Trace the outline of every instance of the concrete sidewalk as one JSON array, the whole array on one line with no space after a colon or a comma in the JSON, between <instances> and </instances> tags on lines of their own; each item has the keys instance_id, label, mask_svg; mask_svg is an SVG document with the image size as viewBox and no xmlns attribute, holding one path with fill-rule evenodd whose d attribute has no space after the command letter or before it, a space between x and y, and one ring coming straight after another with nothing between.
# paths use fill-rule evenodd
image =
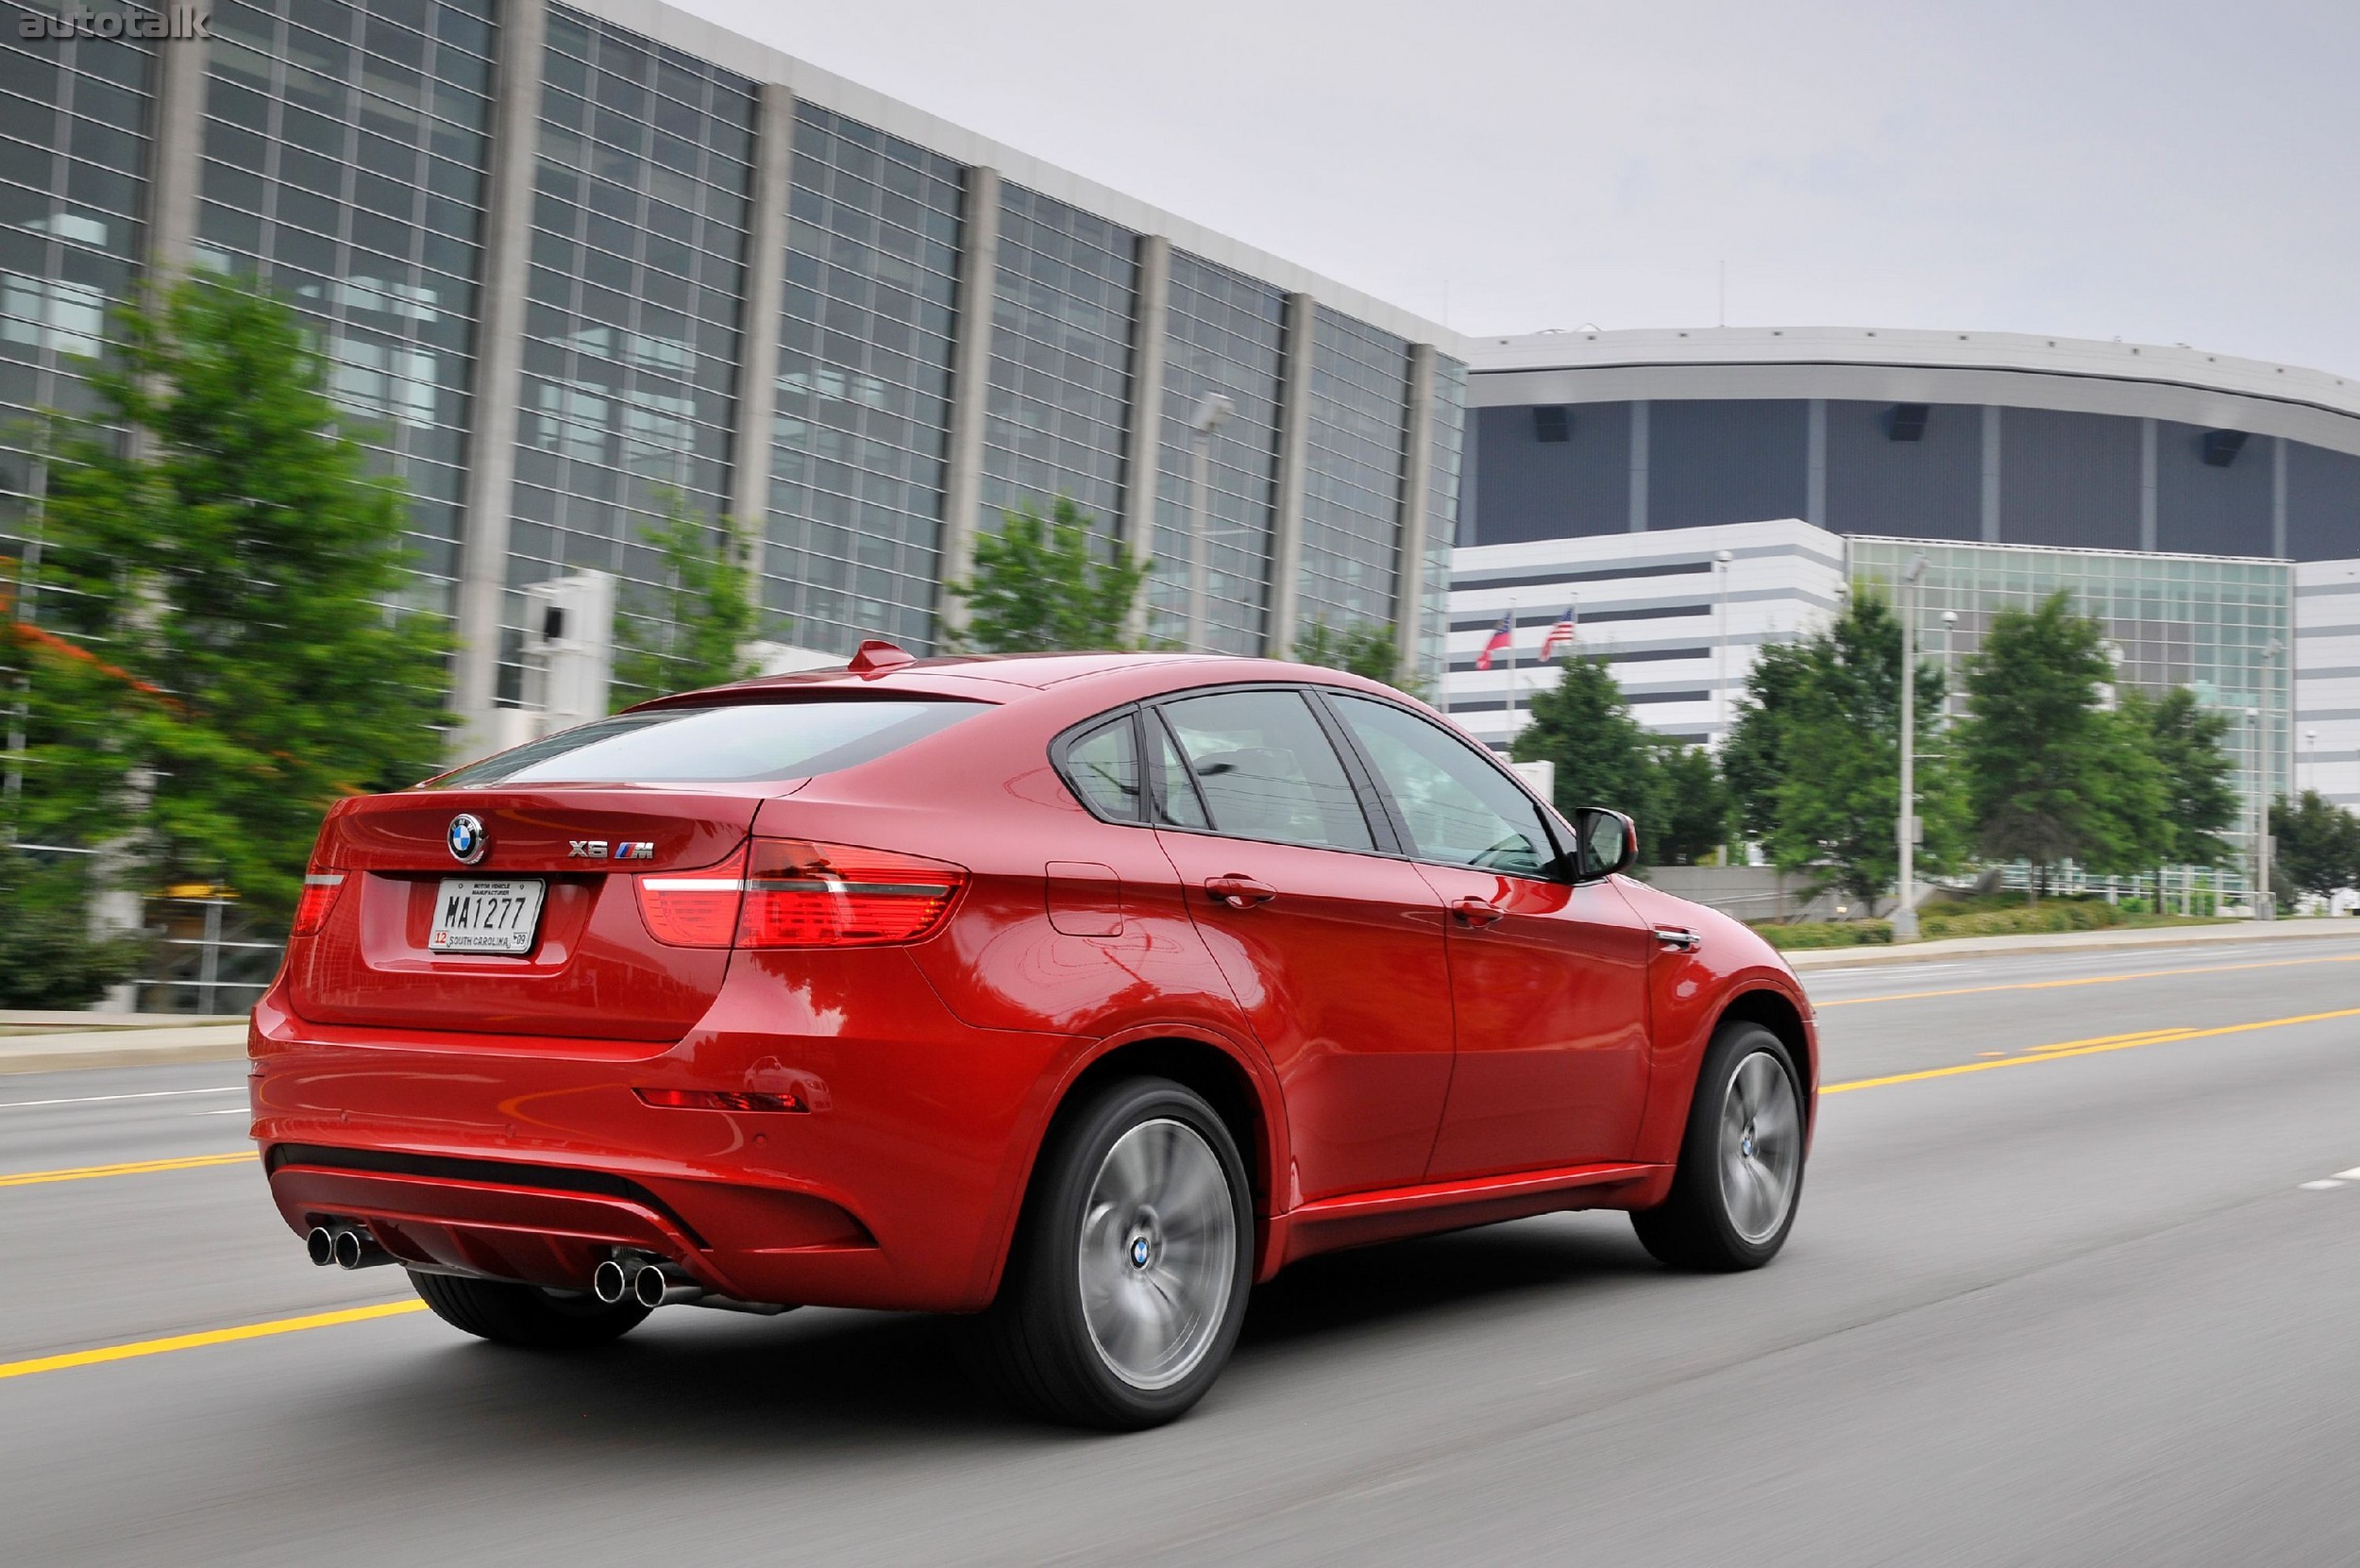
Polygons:
<instances>
[{"instance_id":1,"label":"concrete sidewalk","mask_svg":"<svg viewBox=\"0 0 2360 1568\"><path fill-rule=\"evenodd\" d=\"M78 1029L53 1029L0 1037L0 1075L182 1062L226 1062L244 1058L247 1025L243 1019L227 1021L193 1021L160 1015L152 1026L118 1025Z\"/></svg>"},{"instance_id":2,"label":"concrete sidewalk","mask_svg":"<svg viewBox=\"0 0 2360 1568\"><path fill-rule=\"evenodd\" d=\"M2147 948L2294 939L2344 938L2360 944L2360 918L2311 918L2260 921L2243 920L2215 925L2121 929L1953 938L1901 945L1860 946L1790 951L1783 955L1796 970L1868 964L1910 963L1966 956L2034 952Z\"/></svg>"}]
</instances>

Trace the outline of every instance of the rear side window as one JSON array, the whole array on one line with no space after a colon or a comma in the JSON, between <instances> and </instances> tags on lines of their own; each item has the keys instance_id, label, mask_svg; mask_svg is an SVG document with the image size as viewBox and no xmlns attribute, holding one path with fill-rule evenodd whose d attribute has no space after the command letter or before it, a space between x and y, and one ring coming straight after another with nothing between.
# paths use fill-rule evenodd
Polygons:
<instances>
[{"instance_id":1,"label":"rear side window","mask_svg":"<svg viewBox=\"0 0 2360 1568\"><path fill-rule=\"evenodd\" d=\"M617 715L534 741L467 767L437 782L438 788L544 784L660 784L738 783L807 778L872 761L983 710L981 704L936 699L734 704L663 709Z\"/></svg>"},{"instance_id":2,"label":"rear side window","mask_svg":"<svg viewBox=\"0 0 2360 1568\"><path fill-rule=\"evenodd\" d=\"M1088 732L1068 743L1064 752L1063 773L1075 790L1097 814L1114 821L1136 822L1139 815L1140 776L1131 717L1126 715Z\"/></svg>"},{"instance_id":3,"label":"rear side window","mask_svg":"<svg viewBox=\"0 0 2360 1568\"><path fill-rule=\"evenodd\" d=\"M1161 706L1212 819L1212 830L1225 835L1345 850L1373 851L1374 842L1349 777L1304 698L1290 691L1240 691L1178 700Z\"/></svg>"}]
</instances>

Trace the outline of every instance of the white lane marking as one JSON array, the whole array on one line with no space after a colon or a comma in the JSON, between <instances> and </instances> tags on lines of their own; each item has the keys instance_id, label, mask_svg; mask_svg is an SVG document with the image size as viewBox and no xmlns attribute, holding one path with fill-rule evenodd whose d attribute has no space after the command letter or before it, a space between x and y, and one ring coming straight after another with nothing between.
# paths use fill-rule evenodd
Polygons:
<instances>
[{"instance_id":1,"label":"white lane marking","mask_svg":"<svg viewBox=\"0 0 2360 1568\"><path fill-rule=\"evenodd\" d=\"M157 1091L0 1103L0 1110L142 1100L196 1095L245 1092L245 1085L165 1091Z\"/></svg>"},{"instance_id":2,"label":"white lane marking","mask_svg":"<svg viewBox=\"0 0 2360 1568\"><path fill-rule=\"evenodd\" d=\"M2360 1181L2360 1166L2352 1169L2335 1173L2338 1179L2348 1181Z\"/></svg>"},{"instance_id":3,"label":"white lane marking","mask_svg":"<svg viewBox=\"0 0 2360 1568\"><path fill-rule=\"evenodd\" d=\"M2306 1190L2323 1190L2335 1189L2345 1186L2344 1182L2332 1179L2321 1179L2300 1184L2300 1189Z\"/></svg>"},{"instance_id":4,"label":"white lane marking","mask_svg":"<svg viewBox=\"0 0 2360 1568\"><path fill-rule=\"evenodd\" d=\"M234 1115L244 1116L248 1114L248 1106L235 1106L227 1108L211 1109L189 1113L193 1115L203 1116Z\"/></svg>"}]
</instances>

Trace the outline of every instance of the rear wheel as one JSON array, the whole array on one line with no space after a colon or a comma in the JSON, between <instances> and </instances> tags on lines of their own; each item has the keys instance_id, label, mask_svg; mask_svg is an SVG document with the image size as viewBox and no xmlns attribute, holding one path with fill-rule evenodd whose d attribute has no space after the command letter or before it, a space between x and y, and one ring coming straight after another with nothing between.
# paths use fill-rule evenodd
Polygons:
<instances>
[{"instance_id":1,"label":"rear wheel","mask_svg":"<svg viewBox=\"0 0 2360 1568\"><path fill-rule=\"evenodd\" d=\"M1141 1079L1110 1087L1077 1110L1045 1156L996 1301L975 1324L973 1347L984 1373L1023 1406L1053 1420L1112 1429L1137 1429L1171 1421L1189 1408L1215 1380L1235 1344L1250 1283L1252 1219L1243 1163L1224 1125L1200 1095L1166 1079Z\"/></svg>"},{"instance_id":2,"label":"rear wheel","mask_svg":"<svg viewBox=\"0 0 2360 1568\"><path fill-rule=\"evenodd\" d=\"M1631 1216L1640 1240L1654 1256L1674 1267L1709 1272L1733 1272L1762 1267L1778 1253L1794 1222L1802 1180L1805 1128L1799 1075L1783 1041L1759 1024L1731 1020L1717 1031L1702 1064L1671 1194L1664 1205Z\"/></svg>"},{"instance_id":3,"label":"rear wheel","mask_svg":"<svg viewBox=\"0 0 2360 1568\"><path fill-rule=\"evenodd\" d=\"M411 1271L410 1278L416 1291L436 1315L459 1329L488 1340L529 1349L566 1351L585 1349L608 1343L640 1324L650 1309L629 1300L609 1307L587 1293L560 1295L530 1285Z\"/></svg>"}]
</instances>

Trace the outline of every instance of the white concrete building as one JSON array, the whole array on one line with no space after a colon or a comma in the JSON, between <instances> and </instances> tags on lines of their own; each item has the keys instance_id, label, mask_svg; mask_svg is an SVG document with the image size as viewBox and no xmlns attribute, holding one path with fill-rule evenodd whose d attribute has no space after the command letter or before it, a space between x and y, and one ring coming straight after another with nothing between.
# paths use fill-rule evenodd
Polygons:
<instances>
[{"instance_id":1,"label":"white concrete building","mask_svg":"<svg viewBox=\"0 0 2360 1568\"><path fill-rule=\"evenodd\" d=\"M2360 810L2360 560L2302 562L2295 567L2295 723L2297 788L2315 788L2334 803Z\"/></svg>"},{"instance_id":2,"label":"white concrete building","mask_svg":"<svg viewBox=\"0 0 2360 1568\"><path fill-rule=\"evenodd\" d=\"M1572 609L1582 651L1606 653L1638 717L1658 732L1717 744L1761 646L1793 639L1812 616L1833 613L1845 576L1844 540L1797 518L1706 527L1461 548L1456 551L1449 606L1445 701L1454 718L1485 743L1504 749L1521 725L1533 690L1556 675L1536 666L1549 628ZM1492 631L1512 608L1515 629L1512 665L1503 656L1485 671L1474 666Z\"/></svg>"}]
</instances>

